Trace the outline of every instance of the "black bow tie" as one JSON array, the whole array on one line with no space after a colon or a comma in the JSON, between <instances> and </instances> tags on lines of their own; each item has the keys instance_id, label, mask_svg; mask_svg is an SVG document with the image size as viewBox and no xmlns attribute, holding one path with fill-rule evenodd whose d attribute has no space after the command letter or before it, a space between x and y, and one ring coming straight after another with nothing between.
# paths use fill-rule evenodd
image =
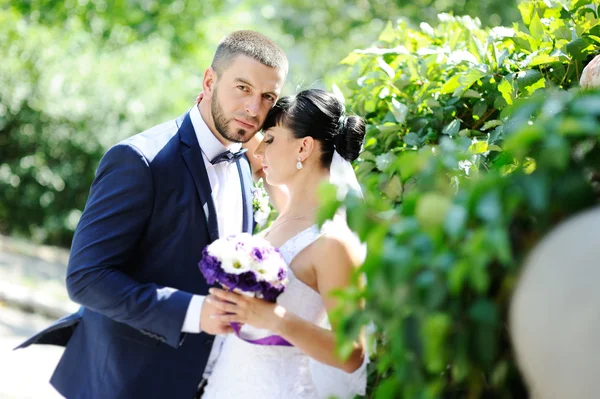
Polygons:
<instances>
[{"instance_id":1,"label":"black bow tie","mask_svg":"<svg viewBox=\"0 0 600 399\"><path fill-rule=\"evenodd\" d=\"M222 153L217 156L211 160L211 164L215 165L221 162L226 162L231 163L236 161L243 156L247 150L248 149L244 148L239 151L234 153L233 153L229 150Z\"/></svg>"}]
</instances>

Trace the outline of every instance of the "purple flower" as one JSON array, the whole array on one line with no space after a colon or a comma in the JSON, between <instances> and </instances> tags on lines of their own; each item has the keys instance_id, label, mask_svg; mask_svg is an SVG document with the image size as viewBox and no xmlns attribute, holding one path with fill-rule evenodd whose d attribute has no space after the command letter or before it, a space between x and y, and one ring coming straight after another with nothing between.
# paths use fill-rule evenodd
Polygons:
<instances>
[{"instance_id":1,"label":"purple flower","mask_svg":"<svg viewBox=\"0 0 600 399\"><path fill-rule=\"evenodd\" d=\"M202 251L203 257L199 263L199 267L206 280L208 284L212 284L218 279L221 269L221 262L215 257L208 254L207 247Z\"/></svg>"},{"instance_id":2,"label":"purple flower","mask_svg":"<svg viewBox=\"0 0 600 399\"><path fill-rule=\"evenodd\" d=\"M287 276L286 270L283 268L281 268L278 273L278 277L279 281L284 281Z\"/></svg>"},{"instance_id":3,"label":"purple flower","mask_svg":"<svg viewBox=\"0 0 600 399\"><path fill-rule=\"evenodd\" d=\"M261 290L263 297L266 301L275 302L278 296L283 292L284 288L283 286L279 287L276 287L271 284L270 283L265 281L261 281L262 288Z\"/></svg>"},{"instance_id":4,"label":"purple flower","mask_svg":"<svg viewBox=\"0 0 600 399\"><path fill-rule=\"evenodd\" d=\"M266 251L265 249L257 248L259 247L255 247L251 250L251 254L254 259L258 261L261 261L265 259Z\"/></svg>"},{"instance_id":5,"label":"purple flower","mask_svg":"<svg viewBox=\"0 0 600 399\"><path fill-rule=\"evenodd\" d=\"M223 273L219 278L218 281L229 289L232 290L236 288L238 288L239 280L239 275L227 273Z\"/></svg>"},{"instance_id":6,"label":"purple flower","mask_svg":"<svg viewBox=\"0 0 600 399\"><path fill-rule=\"evenodd\" d=\"M256 275L253 271L249 271L243 273L239 275L239 281L238 286L242 291L251 292L260 292L262 288L261 284L258 280Z\"/></svg>"}]
</instances>

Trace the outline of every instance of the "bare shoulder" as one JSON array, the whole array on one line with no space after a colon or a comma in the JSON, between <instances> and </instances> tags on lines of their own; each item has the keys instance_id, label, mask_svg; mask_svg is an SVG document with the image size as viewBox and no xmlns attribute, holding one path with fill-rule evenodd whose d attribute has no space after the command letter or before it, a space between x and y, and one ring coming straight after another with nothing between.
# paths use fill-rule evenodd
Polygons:
<instances>
[{"instance_id":1,"label":"bare shoulder","mask_svg":"<svg viewBox=\"0 0 600 399\"><path fill-rule=\"evenodd\" d=\"M345 223L335 221L329 222L323 226L323 234L317 241L313 253L316 266L322 265L327 268L331 268L332 266L346 268L353 268L360 267L364 259L364 246L360 241L355 233L351 231Z\"/></svg>"}]
</instances>

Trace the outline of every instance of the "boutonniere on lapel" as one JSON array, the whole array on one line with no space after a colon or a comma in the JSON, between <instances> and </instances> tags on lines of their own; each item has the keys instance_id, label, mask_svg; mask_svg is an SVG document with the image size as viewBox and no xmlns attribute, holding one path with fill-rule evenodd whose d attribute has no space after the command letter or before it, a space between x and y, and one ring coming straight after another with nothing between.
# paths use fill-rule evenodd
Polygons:
<instances>
[{"instance_id":1,"label":"boutonniere on lapel","mask_svg":"<svg viewBox=\"0 0 600 399\"><path fill-rule=\"evenodd\" d=\"M254 217L254 219L258 227L263 227L266 223L272 210L269 201L269 197L264 187L264 183L262 178L257 181L252 189L252 202Z\"/></svg>"}]
</instances>

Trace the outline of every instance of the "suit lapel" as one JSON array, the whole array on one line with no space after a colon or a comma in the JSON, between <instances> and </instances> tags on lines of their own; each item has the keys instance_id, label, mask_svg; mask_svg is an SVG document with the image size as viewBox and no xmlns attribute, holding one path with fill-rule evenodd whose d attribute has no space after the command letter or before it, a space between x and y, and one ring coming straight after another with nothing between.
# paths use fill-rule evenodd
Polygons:
<instances>
[{"instance_id":1,"label":"suit lapel","mask_svg":"<svg viewBox=\"0 0 600 399\"><path fill-rule=\"evenodd\" d=\"M181 141L186 147L182 152L182 156L193 179L199 198L201 202L203 211L207 221L209 235L211 242L218 238L218 224L215 206L212 197L212 190L206 170L202 153L188 112L185 116L180 117L177 121L179 129L178 133Z\"/></svg>"},{"instance_id":2,"label":"suit lapel","mask_svg":"<svg viewBox=\"0 0 600 399\"><path fill-rule=\"evenodd\" d=\"M236 161L236 163L240 179L242 193L243 213L243 227L242 231L245 232L252 233L254 226L253 210L252 201L253 197L252 192L252 175L249 163L245 156Z\"/></svg>"}]
</instances>

